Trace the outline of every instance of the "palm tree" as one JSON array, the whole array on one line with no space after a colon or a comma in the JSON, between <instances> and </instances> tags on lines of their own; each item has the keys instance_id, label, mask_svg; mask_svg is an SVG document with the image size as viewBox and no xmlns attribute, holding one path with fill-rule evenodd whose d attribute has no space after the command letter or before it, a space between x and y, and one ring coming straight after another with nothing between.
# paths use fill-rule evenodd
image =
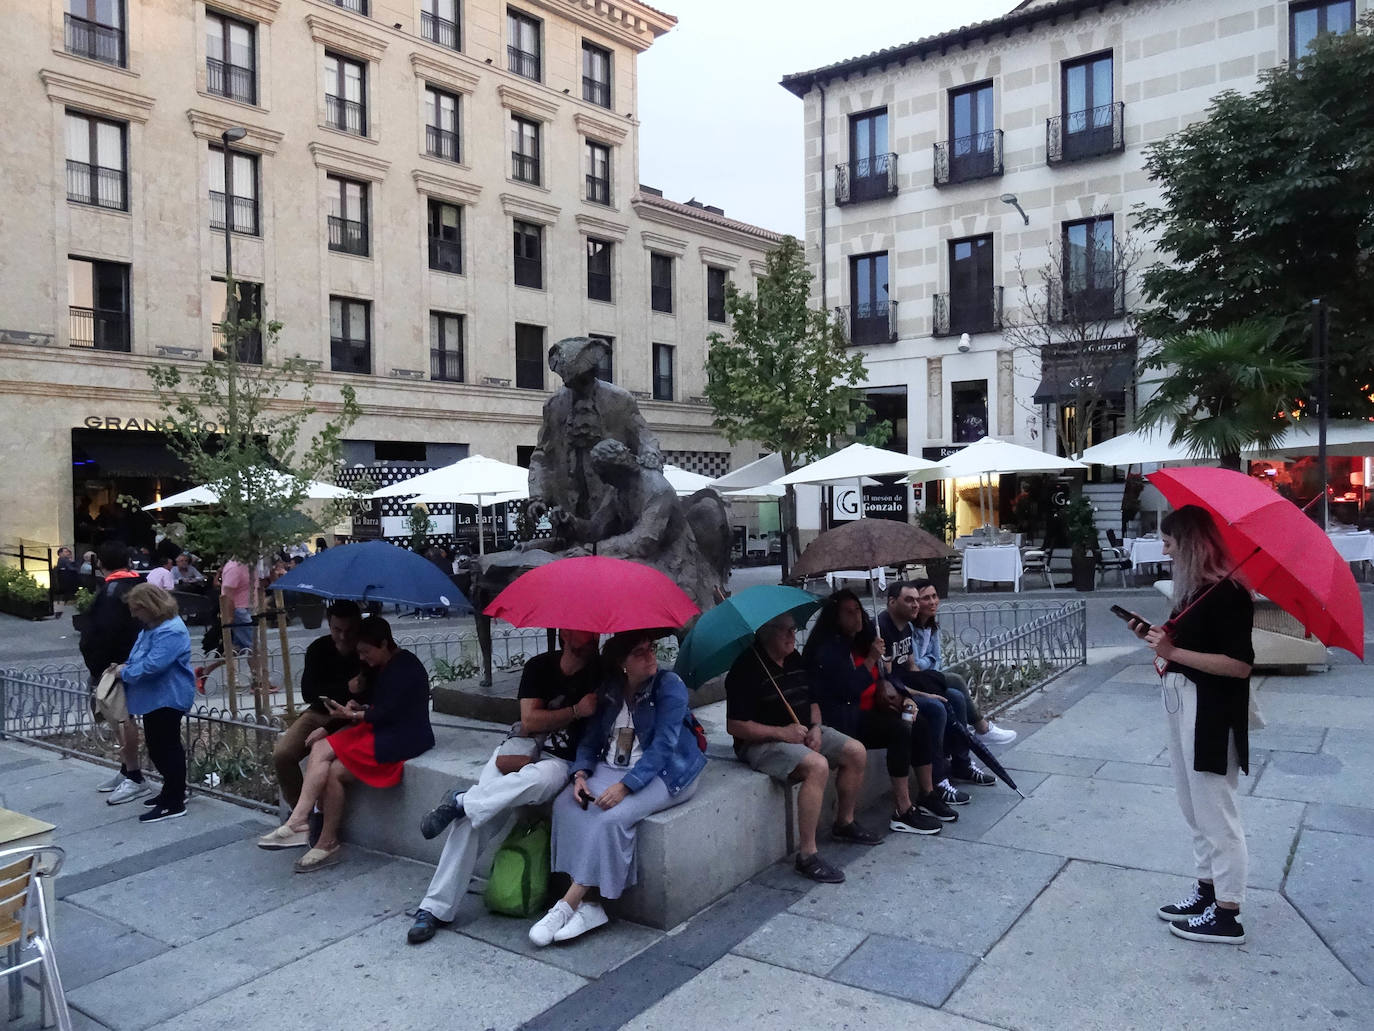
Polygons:
<instances>
[{"instance_id":1,"label":"palm tree","mask_svg":"<svg viewBox=\"0 0 1374 1031\"><path fill-rule=\"evenodd\" d=\"M1240 470L1242 450L1271 447L1290 425L1282 414L1292 409L1295 400L1307 392L1311 364L1279 341L1282 323L1251 320L1219 330L1199 330L1165 339L1157 350L1140 363L1141 370L1163 370L1164 377L1141 384L1158 386L1157 392L1139 409L1137 421L1143 426L1164 424L1172 427L1172 442L1186 444L1194 458L1219 457L1222 467Z\"/></svg>"}]
</instances>

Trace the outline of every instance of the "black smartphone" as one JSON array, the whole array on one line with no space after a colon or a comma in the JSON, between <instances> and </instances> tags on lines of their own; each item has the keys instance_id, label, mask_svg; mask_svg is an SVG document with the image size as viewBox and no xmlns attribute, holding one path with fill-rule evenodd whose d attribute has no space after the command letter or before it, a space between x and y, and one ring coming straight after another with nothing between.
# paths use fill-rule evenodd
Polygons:
<instances>
[{"instance_id":1,"label":"black smartphone","mask_svg":"<svg viewBox=\"0 0 1374 1031\"><path fill-rule=\"evenodd\" d=\"M1124 621L1129 622L1137 620L1148 626L1149 621L1142 617L1125 609L1118 605L1111 605L1110 611Z\"/></svg>"}]
</instances>

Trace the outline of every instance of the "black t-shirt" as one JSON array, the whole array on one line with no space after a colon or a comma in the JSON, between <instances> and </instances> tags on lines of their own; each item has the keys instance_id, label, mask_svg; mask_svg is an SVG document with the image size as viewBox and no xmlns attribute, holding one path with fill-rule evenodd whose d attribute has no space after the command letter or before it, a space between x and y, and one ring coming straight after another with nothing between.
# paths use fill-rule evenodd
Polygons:
<instances>
[{"instance_id":1,"label":"black t-shirt","mask_svg":"<svg viewBox=\"0 0 1374 1031\"><path fill-rule=\"evenodd\" d=\"M1249 679L1220 676L1200 671L1178 662L1168 662L1165 672L1180 673L1197 686L1198 708L1195 729L1195 771L1224 774L1226 769L1228 733L1234 733L1240 767L1248 773L1248 719ZM1196 605L1179 618L1171 636L1175 647L1198 652L1226 655L1249 665L1255 660L1251 637L1253 622L1253 601L1248 590L1234 580L1226 580L1202 596ZM1184 600L1176 611L1187 608L1188 598Z\"/></svg>"},{"instance_id":2,"label":"black t-shirt","mask_svg":"<svg viewBox=\"0 0 1374 1031\"><path fill-rule=\"evenodd\" d=\"M594 694L600 686L601 672L599 658L594 656L577 672L570 676L563 673L560 664L561 652L548 652L537 655L525 663L517 697L543 700L547 709L559 709L573 706L587 694ZM543 748L551 756L569 761L574 760L584 724L583 719L576 719L567 727L550 732L547 736Z\"/></svg>"},{"instance_id":3,"label":"black t-shirt","mask_svg":"<svg viewBox=\"0 0 1374 1031\"><path fill-rule=\"evenodd\" d=\"M887 611L878 612L876 623L879 636L883 639L886 649L886 654L891 658L893 669L904 668L906 662L914 652L913 625L909 622L904 630L900 631L896 628L895 622Z\"/></svg>"},{"instance_id":4,"label":"black t-shirt","mask_svg":"<svg viewBox=\"0 0 1374 1031\"><path fill-rule=\"evenodd\" d=\"M321 698L330 697L344 705L352 698L365 705L370 699L371 686L365 686L362 695L352 695L347 684L360 671L361 663L356 654L346 656L339 653L331 637L327 635L314 640L306 650L301 678L301 697L318 713L329 714Z\"/></svg>"},{"instance_id":5,"label":"black t-shirt","mask_svg":"<svg viewBox=\"0 0 1374 1031\"><path fill-rule=\"evenodd\" d=\"M725 683L727 720L750 721L770 726L785 726L795 722L779 694L779 688L798 718L804 725L811 723L811 705L815 700L805 665L800 655L794 651L785 658L781 666L774 663L761 649L751 646L735 662L727 674Z\"/></svg>"}]
</instances>

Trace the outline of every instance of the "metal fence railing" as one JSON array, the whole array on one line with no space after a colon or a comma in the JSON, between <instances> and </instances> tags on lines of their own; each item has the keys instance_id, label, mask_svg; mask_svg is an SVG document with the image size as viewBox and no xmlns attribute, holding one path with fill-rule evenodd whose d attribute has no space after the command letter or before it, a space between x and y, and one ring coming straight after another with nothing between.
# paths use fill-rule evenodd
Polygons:
<instances>
[{"instance_id":1,"label":"metal fence railing","mask_svg":"<svg viewBox=\"0 0 1374 1031\"><path fill-rule=\"evenodd\" d=\"M939 617L942 627L942 652L945 669L965 677L972 698L985 713L992 712L1049 683L1087 661L1086 603L1080 599L1062 603L1046 602L1001 602L941 606Z\"/></svg>"}]
</instances>

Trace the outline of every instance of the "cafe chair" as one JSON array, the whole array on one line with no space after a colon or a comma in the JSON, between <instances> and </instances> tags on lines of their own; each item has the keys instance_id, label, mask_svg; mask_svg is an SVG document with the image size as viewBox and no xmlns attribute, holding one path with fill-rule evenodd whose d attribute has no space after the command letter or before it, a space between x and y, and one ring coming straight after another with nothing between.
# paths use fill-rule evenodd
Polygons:
<instances>
[{"instance_id":1,"label":"cafe chair","mask_svg":"<svg viewBox=\"0 0 1374 1031\"><path fill-rule=\"evenodd\" d=\"M1050 565L1053 555L1053 549L1047 548L1023 547L1021 551L1022 565L1022 584L1024 585L1026 575L1037 573L1043 576L1049 589L1054 590L1054 585L1050 570Z\"/></svg>"},{"instance_id":2,"label":"cafe chair","mask_svg":"<svg viewBox=\"0 0 1374 1031\"><path fill-rule=\"evenodd\" d=\"M53 948L44 892L44 882L58 873L65 857L64 849L53 845L40 845L0 851L0 943L6 950L0 971L9 981L9 1019L17 1022L22 1015L23 970L37 966L41 975L41 1026L48 1027L46 1008L50 1001L60 1031L70 1031L72 1025Z\"/></svg>"},{"instance_id":3,"label":"cafe chair","mask_svg":"<svg viewBox=\"0 0 1374 1031\"><path fill-rule=\"evenodd\" d=\"M1127 587L1126 572L1133 569L1132 559L1118 546L1108 546L1100 549L1097 566L1097 573L1100 580L1107 573L1114 571L1118 573L1123 588ZM1116 535L1108 531L1109 540Z\"/></svg>"}]
</instances>

